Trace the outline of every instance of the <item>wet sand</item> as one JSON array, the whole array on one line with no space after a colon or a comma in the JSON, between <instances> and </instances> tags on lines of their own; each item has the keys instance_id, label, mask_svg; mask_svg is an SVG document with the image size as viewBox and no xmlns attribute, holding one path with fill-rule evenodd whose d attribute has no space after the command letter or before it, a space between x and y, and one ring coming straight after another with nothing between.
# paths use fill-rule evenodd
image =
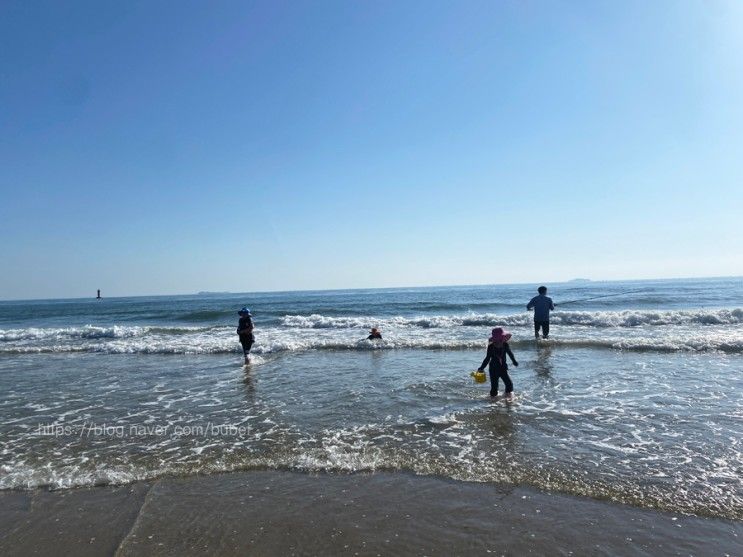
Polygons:
<instances>
[{"instance_id":1,"label":"wet sand","mask_svg":"<svg viewBox=\"0 0 743 557\"><path fill-rule=\"evenodd\" d=\"M109 555L126 556L159 555L398 555L743 555L743 522L683 516L523 488L469 483L397 473L342 475L308 475L288 472L258 471L143 482L119 487L103 487L58 491L7 491L0 493L0 555Z\"/></svg>"}]
</instances>

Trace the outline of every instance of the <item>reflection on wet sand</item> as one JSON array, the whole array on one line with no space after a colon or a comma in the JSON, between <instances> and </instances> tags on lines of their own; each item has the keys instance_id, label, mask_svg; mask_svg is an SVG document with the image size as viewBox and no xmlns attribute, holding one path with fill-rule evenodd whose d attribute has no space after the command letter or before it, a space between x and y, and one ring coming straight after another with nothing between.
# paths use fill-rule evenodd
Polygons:
<instances>
[{"instance_id":1,"label":"reflection on wet sand","mask_svg":"<svg viewBox=\"0 0 743 557\"><path fill-rule=\"evenodd\" d=\"M243 374L243 383L245 387L245 392L248 397L251 401L255 398L255 383L251 371L250 367L245 367Z\"/></svg>"},{"instance_id":2,"label":"reflection on wet sand","mask_svg":"<svg viewBox=\"0 0 743 557\"><path fill-rule=\"evenodd\" d=\"M537 358L534 365L534 368L538 376L545 379L551 377L553 366L552 358L553 346L548 345L538 347L537 354Z\"/></svg>"}]
</instances>

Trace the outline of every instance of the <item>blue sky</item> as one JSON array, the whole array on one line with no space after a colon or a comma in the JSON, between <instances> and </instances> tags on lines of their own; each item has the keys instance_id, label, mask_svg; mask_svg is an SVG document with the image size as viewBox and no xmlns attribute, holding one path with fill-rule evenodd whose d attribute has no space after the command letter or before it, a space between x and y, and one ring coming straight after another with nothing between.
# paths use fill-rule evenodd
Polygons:
<instances>
[{"instance_id":1,"label":"blue sky","mask_svg":"<svg viewBox=\"0 0 743 557\"><path fill-rule=\"evenodd\" d=\"M0 3L0 251L0 298L83 297L100 288L110 296L223 290L236 291L556 281L580 277L603 279L743 275L743 2L576 2L15 2Z\"/></svg>"}]
</instances>

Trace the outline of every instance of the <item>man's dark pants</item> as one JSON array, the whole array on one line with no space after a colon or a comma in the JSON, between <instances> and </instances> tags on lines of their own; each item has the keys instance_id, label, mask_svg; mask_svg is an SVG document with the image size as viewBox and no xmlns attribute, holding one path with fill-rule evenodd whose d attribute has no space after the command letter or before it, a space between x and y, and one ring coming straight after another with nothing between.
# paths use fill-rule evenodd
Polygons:
<instances>
[{"instance_id":1,"label":"man's dark pants","mask_svg":"<svg viewBox=\"0 0 743 557\"><path fill-rule=\"evenodd\" d=\"M535 320L534 323L535 336L538 337L539 335L540 327L542 330L543 338L547 338L549 334L549 320L541 320L539 321Z\"/></svg>"}]
</instances>

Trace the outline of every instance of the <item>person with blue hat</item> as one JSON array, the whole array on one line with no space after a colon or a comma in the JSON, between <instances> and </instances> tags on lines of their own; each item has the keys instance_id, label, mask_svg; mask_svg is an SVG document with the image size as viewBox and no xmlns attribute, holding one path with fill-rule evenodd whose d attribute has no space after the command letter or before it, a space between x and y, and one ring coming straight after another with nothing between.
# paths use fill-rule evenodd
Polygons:
<instances>
[{"instance_id":1,"label":"person with blue hat","mask_svg":"<svg viewBox=\"0 0 743 557\"><path fill-rule=\"evenodd\" d=\"M238 311L238 315L240 316L237 331L238 336L244 352L245 364L249 364L249 353L255 340L253 332L254 327L252 319L252 315L250 311L247 307L244 307Z\"/></svg>"}]
</instances>

